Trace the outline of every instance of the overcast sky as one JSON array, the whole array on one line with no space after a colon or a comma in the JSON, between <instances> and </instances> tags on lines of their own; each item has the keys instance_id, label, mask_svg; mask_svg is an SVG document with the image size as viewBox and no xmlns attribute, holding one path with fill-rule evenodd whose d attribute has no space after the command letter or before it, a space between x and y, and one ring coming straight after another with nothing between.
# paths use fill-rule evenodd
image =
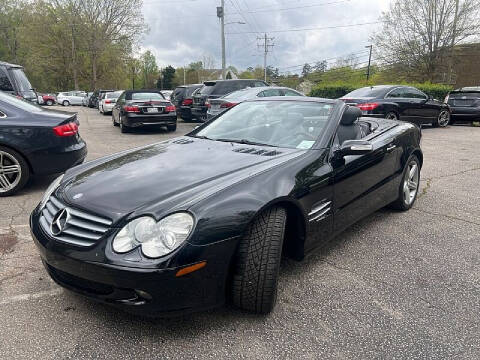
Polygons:
<instances>
[{"instance_id":1,"label":"overcast sky","mask_svg":"<svg viewBox=\"0 0 480 360\"><path fill-rule=\"evenodd\" d=\"M369 44L369 37L372 32L379 28L379 24L340 28L322 29L307 31L282 31L295 29L318 28L376 22L383 11L387 10L391 0L225 0L226 23L235 22L246 22L246 24L230 24L225 27L227 64L242 69L252 66L263 65L263 51L257 47L257 37L267 32L268 36L275 37L273 50L268 56L268 64L278 68L282 71L298 71L301 67L292 67L307 62L311 63L329 58L329 64L334 63L336 57L353 53L357 54L359 64L369 59L365 46ZM201 60L203 56L213 57L216 69L221 67L221 48L219 20L216 16L216 7L220 5L220 0L144 0L144 17L151 31L142 40L143 48L151 50L156 55L158 66L163 67L170 64L176 67L183 66L191 62Z\"/></svg>"}]
</instances>

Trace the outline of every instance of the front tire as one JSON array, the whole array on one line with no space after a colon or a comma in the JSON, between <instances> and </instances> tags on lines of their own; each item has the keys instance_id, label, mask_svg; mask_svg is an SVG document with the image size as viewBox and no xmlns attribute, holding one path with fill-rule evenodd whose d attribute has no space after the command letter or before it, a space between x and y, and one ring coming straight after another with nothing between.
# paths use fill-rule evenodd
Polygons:
<instances>
[{"instance_id":1,"label":"front tire","mask_svg":"<svg viewBox=\"0 0 480 360\"><path fill-rule=\"evenodd\" d=\"M11 195L23 188L30 178L30 170L28 165L22 155L11 149L0 146L0 197L3 197Z\"/></svg>"},{"instance_id":2,"label":"front tire","mask_svg":"<svg viewBox=\"0 0 480 360\"><path fill-rule=\"evenodd\" d=\"M447 110L441 110L437 118L432 124L433 127L441 127L443 128L449 125L450 121L450 112Z\"/></svg>"},{"instance_id":3,"label":"front tire","mask_svg":"<svg viewBox=\"0 0 480 360\"><path fill-rule=\"evenodd\" d=\"M66 106L70 106L70 102L66 100L65 99L62 103L62 105L66 107Z\"/></svg>"},{"instance_id":4,"label":"front tire","mask_svg":"<svg viewBox=\"0 0 480 360\"><path fill-rule=\"evenodd\" d=\"M392 203L390 205L391 208L402 211L406 211L410 209L414 204L416 200L418 193L420 178L420 163L416 155L412 155L407 162L403 174L402 179L399 190L399 195L397 199Z\"/></svg>"},{"instance_id":5,"label":"front tire","mask_svg":"<svg viewBox=\"0 0 480 360\"><path fill-rule=\"evenodd\" d=\"M52 106L53 105L53 101L51 100L47 100L46 103L48 106Z\"/></svg>"},{"instance_id":6,"label":"front tire","mask_svg":"<svg viewBox=\"0 0 480 360\"><path fill-rule=\"evenodd\" d=\"M389 112L385 115L385 119L393 120L397 120L399 119L398 115L394 112Z\"/></svg>"},{"instance_id":7,"label":"front tire","mask_svg":"<svg viewBox=\"0 0 480 360\"><path fill-rule=\"evenodd\" d=\"M238 247L234 264L232 284L232 293L233 303L239 308L259 314L267 314L272 311L276 302L278 277L286 222L286 212L284 208L274 207L261 213L249 227Z\"/></svg>"}]
</instances>

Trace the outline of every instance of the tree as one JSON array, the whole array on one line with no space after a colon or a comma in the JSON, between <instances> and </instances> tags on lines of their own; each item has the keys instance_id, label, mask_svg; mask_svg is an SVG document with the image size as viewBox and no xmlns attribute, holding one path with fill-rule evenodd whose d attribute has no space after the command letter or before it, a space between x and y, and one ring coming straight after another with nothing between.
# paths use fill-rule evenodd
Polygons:
<instances>
[{"instance_id":1,"label":"tree","mask_svg":"<svg viewBox=\"0 0 480 360\"><path fill-rule=\"evenodd\" d=\"M375 34L372 39L375 45L375 57L385 65L396 66L401 76L405 76L408 80L423 81L433 81L439 70L439 66L452 54L452 49L455 45L468 40L479 34L480 30L480 2L471 0L396 0L391 4L388 12L382 14L381 19L383 23L382 30Z\"/></svg>"},{"instance_id":2,"label":"tree","mask_svg":"<svg viewBox=\"0 0 480 360\"><path fill-rule=\"evenodd\" d=\"M314 66L313 65L313 70L316 72L325 72L327 69L327 61L325 60L321 61L316 62Z\"/></svg>"},{"instance_id":3,"label":"tree","mask_svg":"<svg viewBox=\"0 0 480 360\"><path fill-rule=\"evenodd\" d=\"M307 63L305 63L302 70L302 76L305 77L312 72L312 66Z\"/></svg>"},{"instance_id":4,"label":"tree","mask_svg":"<svg viewBox=\"0 0 480 360\"><path fill-rule=\"evenodd\" d=\"M175 75L175 68L170 65L161 70L161 77L157 83L157 87L161 88L162 89L173 89L173 83Z\"/></svg>"},{"instance_id":5,"label":"tree","mask_svg":"<svg viewBox=\"0 0 480 360\"><path fill-rule=\"evenodd\" d=\"M143 76L143 88L153 88L158 77L158 67L156 63L156 58L149 49L144 53L143 53L140 59L141 72Z\"/></svg>"}]
</instances>

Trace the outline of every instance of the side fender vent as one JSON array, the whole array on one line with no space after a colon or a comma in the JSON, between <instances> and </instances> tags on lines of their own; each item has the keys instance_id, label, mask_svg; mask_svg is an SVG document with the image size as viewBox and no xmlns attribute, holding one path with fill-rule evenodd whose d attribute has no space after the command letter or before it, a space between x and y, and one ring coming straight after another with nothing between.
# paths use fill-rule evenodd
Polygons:
<instances>
[{"instance_id":1,"label":"side fender vent","mask_svg":"<svg viewBox=\"0 0 480 360\"><path fill-rule=\"evenodd\" d=\"M186 144L193 143L194 141L190 139L184 138L179 138L181 139L174 140L173 143L178 144Z\"/></svg>"},{"instance_id":2,"label":"side fender vent","mask_svg":"<svg viewBox=\"0 0 480 360\"><path fill-rule=\"evenodd\" d=\"M233 151L235 152L248 154L264 156L275 156L280 154L282 153L276 150L268 150L252 148L240 148L238 149L234 149Z\"/></svg>"}]
</instances>

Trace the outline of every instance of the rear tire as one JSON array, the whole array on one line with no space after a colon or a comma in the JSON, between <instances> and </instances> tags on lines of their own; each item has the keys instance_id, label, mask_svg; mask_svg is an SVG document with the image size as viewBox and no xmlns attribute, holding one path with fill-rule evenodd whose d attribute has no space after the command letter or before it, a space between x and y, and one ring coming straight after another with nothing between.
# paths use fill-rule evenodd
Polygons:
<instances>
[{"instance_id":1,"label":"rear tire","mask_svg":"<svg viewBox=\"0 0 480 360\"><path fill-rule=\"evenodd\" d=\"M399 119L398 115L394 112L389 112L385 115L385 119L393 120L397 120Z\"/></svg>"},{"instance_id":2,"label":"rear tire","mask_svg":"<svg viewBox=\"0 0 480 360\"><path fill-rule=\"evenodd\" d=\"M239 308L259 314L267 314L273 310L276 302L278 277L286 222L286 212L284 208L274 207L260 214L249 227L245 235L241 240L238 247L234 264L232 284L232 293L233 303Z\"/></svg>"},{"instance_id":3,"label":"rear tire","mask_svg":"<svg viewBox=\"0 0 480 360\"><path fill-rule=\"evenodd\" d=\"M167 130L171 132L175 132L177 128L177 124L173 125L167 125Z\"/></svg>"},{"instance_id":4,"label":"rear tire","mask_svg":"<svg viewBox=\"0 0 480 360\"><path fill-rule=\"evenodd\" d=\"M46 103L48 106L52 106L53 105L53 101L51 100L47 100Z\"/></svg>"},{"instance_id":5,"label":"rear tire","mask_svg":"<svg viewBox=\"0 0 480 360\"><path fill-rule=\"evenodd\" d=\"M11 195L23 188L30 178L30 169L25 159L18 153L12 149L0 146L0 197L3 197Z\"/></svg>"},{"instance_id":6,"label":"rear tire","mask_svg":"<svg viewBox=\"0 0 480 360\"><path fill-rule=\"evenodd\" d=\"M418 195L418 192L420 180L420 163L416 155L412 155L408 160L404 169L397 199L389 205L389 207L396 210L405 211L409 210L414 204ZM412 169L415 165L416 170Z\"/></svg>"},{"instance_id":7,"label":"rear tire","mask_svg":"<svg viewBox=\"0 0 480 360\"><path fill-rule=\"evenodd\" d=\"M130 129L129 128L129 127L124 125L122 120L120 117L119 122L119 124L121 133L128 133Z\"/></svg>"},{"instance_id":8,"label":"rear tire","mask_svg":"<svg viewBox=\"0 0 480 360\"><path fill-rule=\"evenodd\" d=\"M432 127L441 127L443 128L448 126L450 122L450 112L447 110L441 110L437 118L437 119L432 122Z\"/></svg>"},{"instance_id":9,"label":"rear tire","mask_svg":"<svg viewBox=\"0 0 480 360\"><path fill-rule=\"evenodd\" d=\"M70 102L66 100L65 99L62 103L63 106L70 106Z\"/></svg>"}]
</instances>

